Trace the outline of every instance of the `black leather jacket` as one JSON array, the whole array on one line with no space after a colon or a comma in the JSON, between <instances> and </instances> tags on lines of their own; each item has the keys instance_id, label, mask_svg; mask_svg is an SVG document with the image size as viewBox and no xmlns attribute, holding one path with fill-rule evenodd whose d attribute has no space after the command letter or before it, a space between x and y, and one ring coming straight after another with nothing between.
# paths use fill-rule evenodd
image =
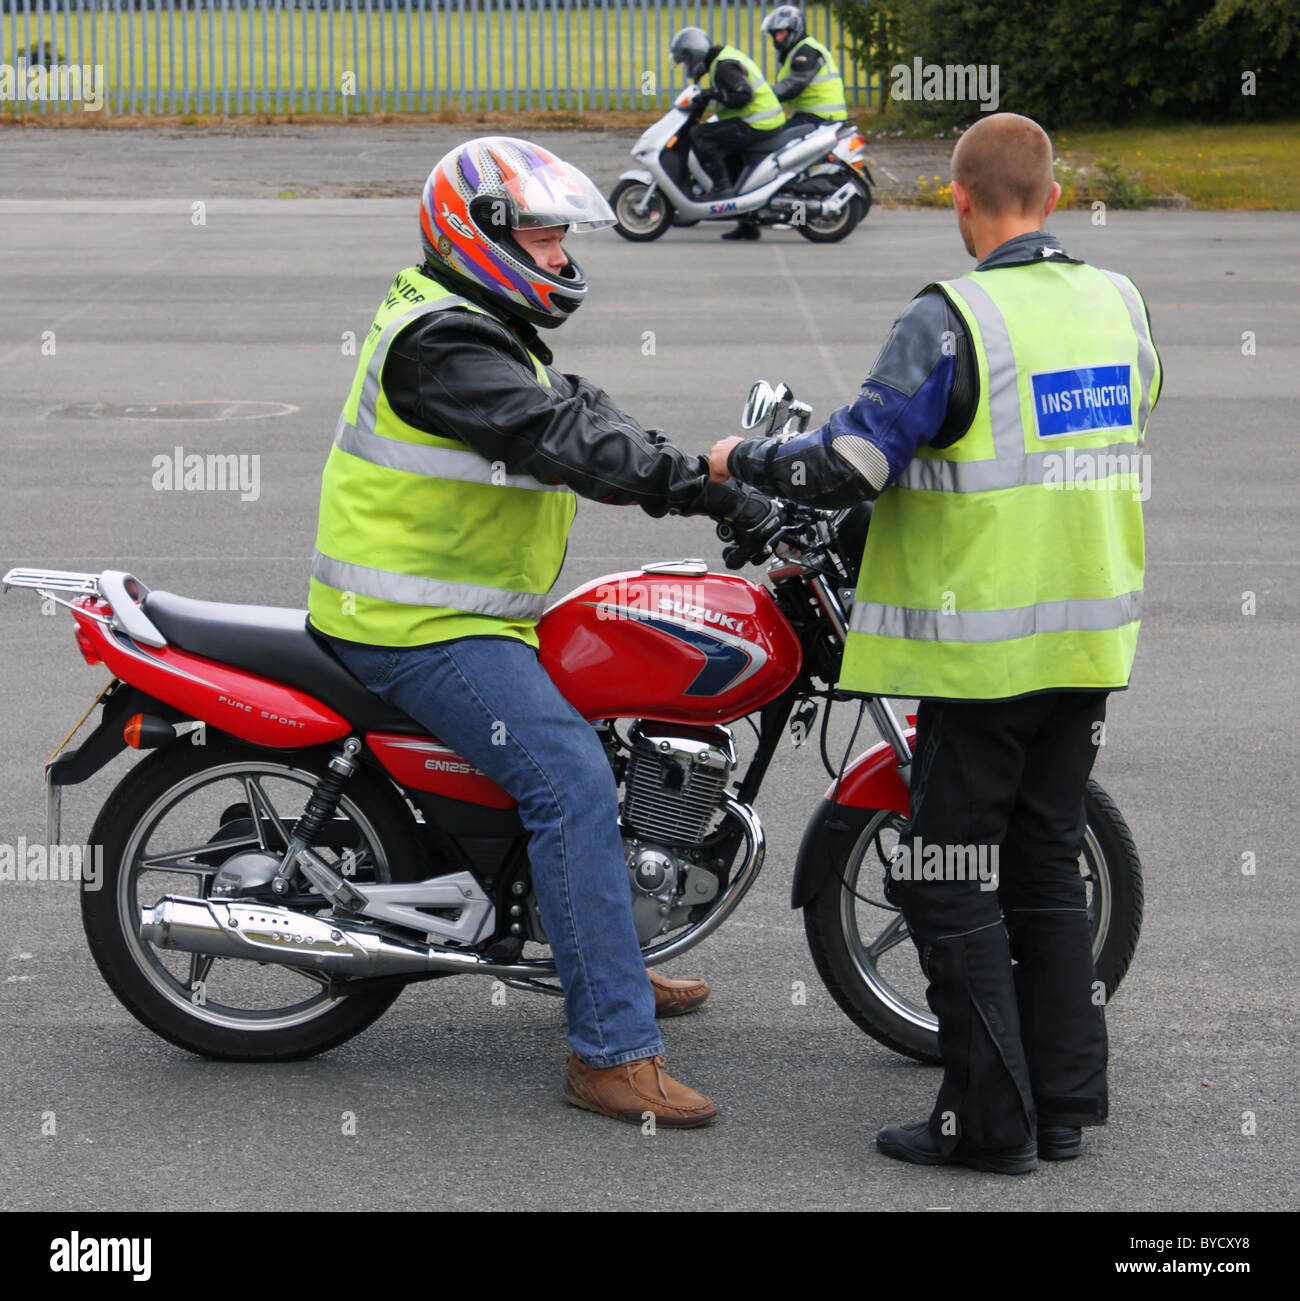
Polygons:
<instances>
[{"instance_id":1,"label":"black leather jacket","mask_svg":"<svg viewBox=\"0 0 1300 1301\"><path fill-rule=\"evenodd\" d=\"M727 109L744 108L753 100L755 91L742 65L734 59L717 59L724 46L716 45L711 47L705 57L705 66L711 71L713 87L717 98Z\"/></svg>"},{"instance_id":2,"label":"black leather jacket","mask_svg":"<svg viewBox=\"0 0 1300 1301\"><path fill-rule=\"evenodd\" d=\"M801 43L796 45L796 51L791 60L788 75L773 84L774 93L782 103L795 98L809 86L822 67L824 61L822 55L815 49L810 46L802 44L803 37ZM778 58L783 61L784 57L778 54Z\"/></svg>"},{"instance_id":3,"label":"black leather jacket","mask_svg":"<svg viewBox=\"0 0 1300 1301\"><path fill-rule=\"evenodd\" d=\"M551 388L538 384L529 351L548 364L552 353L530 326L503 315L450 310L419 319L392 340L381 379L391 407L401 420L434 434L459 439L488 460L501 463L507 473L526 473L544 483L563 483L582 496L609 504L635 504L652 516L705 514L720 519L762 515L768 505L752 490L735 483L717 484L709 480L707 456L689 454L671 443L661 431L644 429L589 380L547 367ZM490 311L490 300L478 299Z\"/></svg>"}]
</instances>

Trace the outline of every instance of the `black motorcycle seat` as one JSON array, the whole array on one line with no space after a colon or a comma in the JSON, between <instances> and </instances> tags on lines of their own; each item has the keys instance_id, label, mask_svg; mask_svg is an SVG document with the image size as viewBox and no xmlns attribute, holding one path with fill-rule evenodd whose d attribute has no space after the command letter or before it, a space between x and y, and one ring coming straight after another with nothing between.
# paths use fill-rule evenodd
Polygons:
<instances>
[{"instance_id":1,"label":"black motorcycle seat","mask_svg":"<svg viewBox=\"0 0 1300 1301\"><path fill-rule=\"evenodd\" d=\"M144 600L143 611L168 642L185 651L239 668L309 694L345 718L356 730L426 735L428 731L408 715L389 706L355 677L330 649L327 642L309 628L305 610L203 601L163 591L151 591Z\"/></svg>"},{"instance_id":2,"label":"black motorcycle seat","mask_svg":"<svg viewBox=\"0 0 1300 1301\"><path fill-rule=\"evenodd\" d=\"M764 133L767 138L756 141L743 151L745 157L759 157L778 150L790 143L820 128L817 124L802 123L795 126Z\"/></svg>"}]
</instances>

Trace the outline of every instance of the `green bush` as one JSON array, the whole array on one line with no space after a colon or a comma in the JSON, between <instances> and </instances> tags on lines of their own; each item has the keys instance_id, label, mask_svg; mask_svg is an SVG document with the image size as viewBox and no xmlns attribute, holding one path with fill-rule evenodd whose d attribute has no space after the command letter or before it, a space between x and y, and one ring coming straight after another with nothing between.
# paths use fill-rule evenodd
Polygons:
<instances>
[{"instance_id":1,"label":"green bush","mask_svg":"<svg viewBox=\"0 0 1300 1301\"><path fill-rule=\"evenodd\" d=\"M1139 209L1148 206L1152 197L1151 190L1141 179L1122 169L1116 159L1102 158L1097 161L1097 169L1090 188L1090 200L1103 200L1108 207L1120 209Z\"/></svg>"},{"instance_id":2,"label":"green bush","mask_svg":"<svg viewBox=\"0 0 1300 1301\"><path fill-rule=\"evenodd\" d=\"M1300 110L1300 14L1294 0L1098 0L1085 5L1072 0L892 0L880 5L854 0L829 0L852 37L859 57L882 79L884 109L907 129L930 130L972 122L981 115L977 101L893 100L891 69L919 57L924 64L998 66L998 108L1032 116L1050 130L1066 125L1185 120L1255 120L1293 115Z\"/></svg>"}]
</instances>

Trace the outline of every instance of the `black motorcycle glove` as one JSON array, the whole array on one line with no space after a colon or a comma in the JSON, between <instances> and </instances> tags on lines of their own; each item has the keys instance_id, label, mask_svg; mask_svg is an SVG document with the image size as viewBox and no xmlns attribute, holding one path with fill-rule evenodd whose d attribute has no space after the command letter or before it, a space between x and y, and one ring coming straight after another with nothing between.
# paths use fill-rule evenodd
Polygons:
<instances>
[{"instance_id":1,"label":"black motorcycle glove","mask_svg":"<svg viewBox=\"0 0 1300 1301\"><path fill-rule=\"evenodd\" d=\"M735 484L740 493L733 507L719 520L717 531L719 538L728 544L723 551L723 559L728 569L738 569L766 558L786 524L784 513L778 503L747 485Z\"/></svg>"}]
</instances>

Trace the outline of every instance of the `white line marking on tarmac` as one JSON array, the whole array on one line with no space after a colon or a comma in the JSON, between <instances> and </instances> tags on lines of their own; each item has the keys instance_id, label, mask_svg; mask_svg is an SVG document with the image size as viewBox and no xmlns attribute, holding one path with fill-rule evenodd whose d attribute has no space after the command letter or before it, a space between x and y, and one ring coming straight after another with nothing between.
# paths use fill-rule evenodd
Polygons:
<instances>
[{"instance_id":1,"label":"white line marking on tarmac","mask_svg":"<svg viewBox=\"0 0 1300 1301\"><path fill-rule=\"evenodd\" d=\"M827 373L839 393L853 392L852 388L847 384L828 347L819 325L796 278L790 272L784 250L778 246L775 250L777 264L790 286L792 297Z\"/></svg>"},{"instance_id":2,"label":"white line marking on tarmac","mask_svg":"<svg viewBox=\"0 0 1300 1301\"><path fill-rule=\"evenodd\" d=\"M100 304L102 300L122 286L129 284L142 273L152 270L180 250L173 248L126 276L120 277L102 288L83 297L80 305L44 326L45 331L56 331L67 322L84 314ZM40 335L30 342L20 344L0 356L0 367L30 349L38 348L40 344Z\"/></svg>"}]
</instances>

